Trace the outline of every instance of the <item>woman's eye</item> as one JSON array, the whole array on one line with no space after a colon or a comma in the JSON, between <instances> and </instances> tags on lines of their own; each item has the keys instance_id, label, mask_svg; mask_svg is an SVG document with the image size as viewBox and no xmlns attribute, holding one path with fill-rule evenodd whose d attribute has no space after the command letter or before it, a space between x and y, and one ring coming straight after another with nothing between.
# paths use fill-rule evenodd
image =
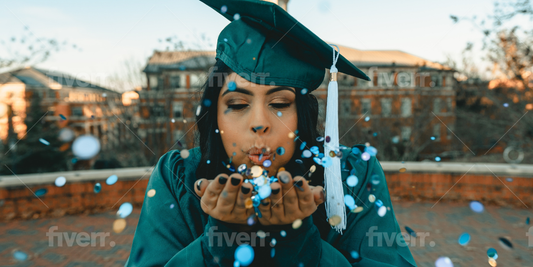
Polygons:
<instances>
[{"instance_id":1,"label":"woman's eye","mask_svg":"<svg viewBox=\"0 0 533 267\"><path fill-rule=\"evenodd\" d=\"M275 104L271 104L274 108L279 109L286 108L290 106L292 104L288 103L279 103Z\"/></svg>"},{"instance_id":2,"label":"woman's eye","mask_svg":"<svg viewBox=\"0 0 533 267\"><path fill-rule=\"evenodd\" d=\"M240 104L236 105L228 105L228 108L234 110L240 110L245 108L249 105L245 104Z\"/></svg>"}]
</instances>

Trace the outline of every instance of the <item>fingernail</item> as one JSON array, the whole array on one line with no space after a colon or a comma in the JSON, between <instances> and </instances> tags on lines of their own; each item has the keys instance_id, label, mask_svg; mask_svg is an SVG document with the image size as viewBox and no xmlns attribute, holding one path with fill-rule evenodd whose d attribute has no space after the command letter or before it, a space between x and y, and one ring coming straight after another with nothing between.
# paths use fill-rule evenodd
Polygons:
<instances>
[{"instance_id":1,"label":"fingernail","mask_svg":"<svg viewBox=\"0 0 533 267\"><path fill-rule=\"evenodd\" d=\"M269 201L265 201L260 203L264 206L267 206L271 203Z\"/></svg>"},{"instance_id":2,"label":"fingernail","mask_svg":"<svg viewBox=\"0 0 533 267\"><path fill-rule=\"evenodd\" d=\"M197 183L196 187L198 191L201 191L201 184L203 180L199 180Z\"/></svg>"},{"instance_id":3,"label":"fingernail","mask_svg":"<svg viewBox=\"0 0 533 267\"><path fill-rule=\"evenodd\" d=\"M243 194L248 194L250 192L250 188L248 188L243 186L242 185L241 190Z\"/></svg>"},{"instance_id":4,"label":"fingernail","mask_svg":"<svg viewBox=\"0 0 533 267\"><path fill-rule=\"evenodd\" d=\"M290 180L288 175L284 173L283 173L279 175L279 178L281 182L285 184L289 183Z\"/></svg>"},{"instance_id":5,"label":"fingernail","mask_svg":"<svg viewBox=\"0 0 533 267\"><path fill-rule=\"evenodd\" d=\"M274 189L271 191L273 195L274 194L278 194L280 192L280 188L276 189Z\"/></svg>"},{"instance_id":6,"label":"fingernail","mask_svg":"<svg viewBox=\"0 0 533 267\"><path fill-rule=\"evenodd\" d=\"M235 177L231 178L231 181L232 185L237 186L240 182L241 180L237 178L233 178Z\"/></svg>"},{"instance_id":7,"label":"fingernail","mask_svg":"<svg viewBox=\"0 0 533 267\"><path fill-rule=\"evenodd\" d=\"M220 184L225 184L227 182L227 178L223 176L220 176L218 180Z\"/></svg>"},{"instance_id":8,"label":"fingernail","mask_svg":"<svg viewBox=\"0 0 533 267\"><path fill-rule=\"evenodd\" d=\"M303 182L304 181L301 180L297 181L293 183L295 187L296 187L301 191L303 192L305 190L301 187L303 186Z\"/></svg>"}]
</instances>

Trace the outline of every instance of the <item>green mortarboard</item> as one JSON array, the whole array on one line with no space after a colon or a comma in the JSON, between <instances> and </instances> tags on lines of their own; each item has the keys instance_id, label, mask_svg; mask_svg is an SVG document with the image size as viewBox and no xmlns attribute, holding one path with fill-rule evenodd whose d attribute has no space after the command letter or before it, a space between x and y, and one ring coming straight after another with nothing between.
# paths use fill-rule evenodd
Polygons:
<instances>
[{"instance_id":1,"label":"green mortarboard","mask_svg":"<svg viewBox=\"0 0 533 267\"><path fill-rule=\"evenodd\" d=\"M332 75L327 91L326 119L325 136L329 137L330 141L324 144L324 155L330 155L330 151L339 151L338 114L338 92L337 71L370 81L369 77L352 64L330 45L326 43L300 23L279 6L271 2L256 0L200 0L227 18L232 21L221 32L218 39L216 51L216 57L221 60L236 73L248 81L258 84L306 88L309 92L318 88L324 79L325 69L329 68ZM346 213L340 163L339 157L327 157L321 160L331 163L324 164L324 181L326 193L326 212L330 223L336 221L335 228L340 232L346 228Z\"/></svg>"},{"instance_id":2,"label":"green mortarboard","mask_svg":"<svg viewBox=\"0 0 533 267\"><path fill-rule=\"evenodd\" d=\"M306 88L311 91L319 87L324 78L326 68L330 68L332 64L332 47L326 43L294 18L279 6L271 2L255 0L200 0L221 14L232 22L225 27L219 36L216 51L216 57L220 59L234 71L250 82L260 84ZM338 71L366 80L371 79L341 55L336 65Z\"/></svg>"}]
</instances>

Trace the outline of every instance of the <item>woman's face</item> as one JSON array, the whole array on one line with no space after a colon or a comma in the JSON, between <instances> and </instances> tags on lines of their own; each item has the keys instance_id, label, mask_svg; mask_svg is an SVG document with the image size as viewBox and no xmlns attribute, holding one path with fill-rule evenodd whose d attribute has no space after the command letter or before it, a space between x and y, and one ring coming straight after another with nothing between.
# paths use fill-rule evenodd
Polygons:
<instances>
[{"instance_id":1,"label":"woman's face","mask_svg":"<svg viewBox=\"0 0 533 267\"><path fill-rule=\"evenodd\" d=\"M236 168L242 164L246 164L248 168L258 165L269 171L269 175L275 175L280 167L285 166L291 158L295 150L294 133L297 129L297 112L295 100L295 89L291 87L260 85L249 82L235 73L231 73L227 78L225 84L220 92L218 100L217 121L223 145L228 157L232 159L232 165ZM276 151L281 146L285 152L280 156ZM271 166L267 167L263 165L266 159L271 161Z\"/></svg>"}]
</instances>

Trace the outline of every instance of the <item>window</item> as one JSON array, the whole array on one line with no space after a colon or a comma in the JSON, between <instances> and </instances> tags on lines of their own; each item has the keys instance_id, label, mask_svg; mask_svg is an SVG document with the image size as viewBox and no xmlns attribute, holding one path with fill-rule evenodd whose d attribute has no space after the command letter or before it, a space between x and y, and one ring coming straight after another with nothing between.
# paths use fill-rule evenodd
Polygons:
<instances>
[{"instance_id":1,"label":"window","mask_svg":"<svg viewBox=\"0 0 533 267\"><path fill-rule=\"evenodd\" d=\"M341 108L340 113L342 117L347 117L350 115L351 115L352 102L351 99L342 99L341 102Z\"/></svg>"},{"instance_id":2,"label":"window","mask_svg":"<svg viewBox=\"0 0 533 267\"><path fill-rule=\"evenodd\" d=\"M439 123L440 124L435 124L433 127L433 138L434 136L436 141L440 141L441 135L440 137L441 128L441 124Z\"/></svg>"},{"instance_id":3,"label":"window","mask_svg":"<svg viewBox=\"0 0 533 267\"><path fill-rule=\"evenodd\" d=\"M184 132L181 130L178 130L174 131L174 142L180 141L181 144L185 145L186 142L184 142L185 138L184 136Z\"/></svg>"},{"instance_id":4,"label":"window","mask_svg":"<svg viewBox=\"0 0 533 267\"><path fill-rule=\"evenodd\" d=\"M367 98L363 98L365 99L361 99L362 110L362 114L372 115L371 114L371 100L373 99Z\"/></svg>"},{"instance_id":5,"label":"window","mask_svg":"<svg viewBox=\"0 0 533 267\"><path fill-rule=\"evenodd\" d=\"M391 109L392 99L390 98L382 98L381 101L381 106L382 112L381 112L383 117L389 117L391 114Z\"/></svg>"},{"instance_id":6,"label":"window","mask_svg":"<svg viewBox=\"0 0 533 267\"><path fill-rule=\"evenodd\" d=\"M157 86L158 84L157 89L159 90L163 90L164 86L164 81L163 76L162 78L161 76L157 78Z\"/></svg>"},{"instance_id":7,"label":"window","mask_svg":"<svg viewBox=\"0 0 533 267\"><path fill-rule=\"evenodd\" d=\"M161 106L153 106L155 107L151 107L151 112L150 116L155 117L163 117L164 115L164 108Z\"/></svg>"},{"instance_id":8,"label":"window","mask_svg":"<svg viewBox=\"0 0 533 267\"><path fill-rule=\"evenodd\" d=\"M401 137L403 141L409 141L411 136L411 127L405 126L403 127L401 127Z\"/></svg>"},{"instance_id":9,"label":"window","mask_svg":"<svg viewBox=\"0 0 533 267\"><path fill-rule=\"evenodd\" d=\"M172 89L179 88L180 86L180 76L173 76L171 77L170 78L170 86Z\"/></svg>"},{"instance_id":10,"label":"window","mask_svg":"<svg viewBox=\"0 0 533 267\"><path fill-rule=\"evenodd\" d=\"M401 113L402 117L407 117L411 116L412 107L411 106L411 99L406 97L401 99Z\"/></svg>"},{"instance_id":11,"label":"window","mask_svg":"<svg viewBox=\"0 0 533 267\"><path fill-rule=\"evenodd\" d=\"M442 110L441 104L442 100L439 98L435 98L433 101L433 111L436 115L437 114L441 113L441 108Z\"/></svg>"},{"instance_id":12,"label":"window","mask_svg":"<svg viewBox=\"0 0 533 267\"><path fill-rule=\"evenodd\" d=\"M71 107L71 112L72 116L83 116L83 112L82 107Z\"/></svg>"},{"instance_id":13,"label":"window","mask_svg":"<svg viewBox=\"0 0 533 267\"><path fill-rule=\"evenodd\" d=\"M443 79L442 75L431 75L431 81L430 86L433 87L441 87L442 85L442 79Z\"/></svg>"},{"instance_id":14,"label":"window","mask_svg":"<svg viewBox=\"0 0 533 267\"><path fill-rule=\"evenodd\" d=\"M393 72L381 72L379 73L378 74L378 86L383 87L392 87L394 84L394 79L395 73Z\"/></svg>"},{"instance_id":15,"label":"window","mask_svg":"<svg viewBox=\"0 0 533 267\"><path fill-rule=\"evenodd\" d=\"M173 117L178 119L183 117L183 103L179 102L175 102L174 104L173 102Z\"/></svg>"},{"instance_id":16,"label":"window","mask_svg":"<svg viewBox=\"0 0 533 267\"><path fill-rule=\"evenodd\" d=\"M447 112L453 112L453 105L452 98L448 98L446 99L447 107Z\"/></svg>"}]
</instances>

